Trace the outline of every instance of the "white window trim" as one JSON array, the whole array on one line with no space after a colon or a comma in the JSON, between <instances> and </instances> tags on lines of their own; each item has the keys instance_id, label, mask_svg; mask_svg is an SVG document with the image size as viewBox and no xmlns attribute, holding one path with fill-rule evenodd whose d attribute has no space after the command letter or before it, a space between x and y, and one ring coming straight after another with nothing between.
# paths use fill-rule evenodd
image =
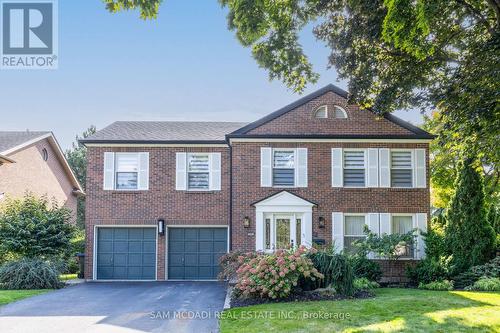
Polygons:
<instances>
[{"instance_id":1,"label":"white window trim","mask_svg":"<svg viewBox=\"0 0 500 333\"><path fill-rule=\"evenodd\" d=\"M139 190L140 164L140 152L115 152L113 157L114 159L114 164L113 175L114 179L113 184L113 190L116 191L145 191L140 189ZM117 161L118 159L118 155L136 155L138 163L137 168L137 187L133 189L122 189L117 187L117 181L118 165Z\"/></svg>"},{"instance_id":2,"label":"white window trim","mask_svg":"<svg viewBox=\"0 0 500 333\"><path fill-rule=\"evenodd\" d=\"M415 188L415 149L398 148L394 148L389 150L389 176L390 188L406 189ZM409 152L411 157L411 169L405 168L395 168L393 169L406 170L411 170L412 183L412 187L392 186L392 152Z\"/></svg>"},{"instance_id":3,"label":"white window trim","mask_svg":"<svg viewBox=\"0 0 500 333\"><path fill-rule=\"evenodd\" d=\"M204 192L215 191L210 188L210 177L212 176L211 163L211 153L209 152L203 153L205 152L189 152L187 153L186 154L186 191L195 192ZM197 155L207 155L208 157L208 171L206 172L193 172L189 171L189 160L190 156L195 156ZM189 173L208 173L209 179L208 188L204 189L193 189L189 187Z\"/></svg>"},{"instance_id":4,"label":"white window trim","mask_svg":"<svg viewBox=\"0 0 500 333\"><path fill-rule=\"evenodd\" d=\"M314 118L317 119L328 119L328 106L326 105L321 105L317 107L314 112ZM317 116L318 112L322 111L324 108L325 113L325 117L319 117Z\"/></svg>"},{"instance_id":5,"label":"white window trim","mask_svg":"<svg viewBox=\"0 0 500 333\"><path fill-rule=\"evenodd\" d=\"M342 151L342 187L345 188L367 188L367 174L368 170L367 159L367 149L365 148L343 148ZM347 169L356 169L361 170L361 168L345 168L345 154L346 150L347 152L352 151L360 151L364 152L363 162L364 166L363 168L364 172L364 186L359 186L345 185L345 181L344 170Z\"/></svg>"},{"instance_id":6,"label":"white window trim","mask_svg":"<svg viewBox=\"0 0 500 333\"><path fill-rule=\"evenodd\" d=\"M297 169L297 149L293 148L272 148L271 153L271 177L272 187L275 188L297 188L297 177L296 173ZM294 172L294 186L274 185L274 169L290 169L288 168L275 168L274 163L274 155L276 151L283 152L292 152L293 154L294 160L294 164L293 168Z\"/></svg>"},{"instance_id":7,"label":"white window trim","mask_svg":"<svg viewBox=\"0 0 500 333\"><path fill-rule=\"evenodd\" d=\"M347 249L346 248L345 237L361 237L366 238L366 236L364 233L361 235L350 235L346 234L346 217L353 216L362 216L364 219L364 226L367 226L368 228L368 214L366 213L343 213L343 233L344 231L343 239L344 237L343 244L343 250Z\"/></svg>"},{"instance_id":8,"label":"white window trim","mask_svg":"<svg viewBox=\"0 0 500 333\"><path fill-rule=\"evenodd\" d=\"M391 234L394 234L393 225L393 217L398 216L407 217L411 217L412 221L412 228L413 230L415 225L416 219L416 214L410 213L390 213L390 230ZM402 257L397 260L416 260L416 248L417 244L418 243L414 242L413 247L414 247L412 256L410 257Z\"/></svg>"}]
</instances>

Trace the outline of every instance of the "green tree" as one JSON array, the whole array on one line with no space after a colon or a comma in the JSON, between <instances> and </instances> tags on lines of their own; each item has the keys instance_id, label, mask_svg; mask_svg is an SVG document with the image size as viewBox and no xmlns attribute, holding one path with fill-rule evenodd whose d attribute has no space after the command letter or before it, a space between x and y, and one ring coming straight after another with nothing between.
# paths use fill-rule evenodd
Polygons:
<instances>
[{"instance_id":1,"label":"green tree","mask_svg":"<svg viewBox=\"0 0 500 333\"><path fill-rule=\"evenodd\" d=\"M59 207L56 201L50 202L45 198L38 198L29 193L20 199L10 199L3 205L0 214L0 253L3 258L8 255L12 257L40 257L45 258L54 256L63 257L67 252L70 246L70 242L75 228L69 223L72 214L70 210L63 207Z\"/></svg>"},{"instance_id":2,"label":"green tree","mask_svg":"<svg viewBox=\"0 0 500 333\"><path fill-rule=\"evenodd\" d=\"M423 128L429 132L435 134L439 134L438 139L431 142L429 148L430 152L431 200L433 206L439 208L446 208L455 191L455 181L457 177L459 162L466 156L470 154L469 147L460 137L458 133L452 131L447 128L445 120L441 112L433 112L431 116L424 116L424 123ZM497 149L491 149L492 145L487 142L493 136L485 136L477 139L479 144L475 152L475 155L479 161L477 169L482 176L484 181L485 200L488 205L498 205L500 202L500 171L495 164Z\"/></svg>"},{"instance_id":3,"label":"green tree","mask_svg":"<svg viewBox=\"0 0 500 333\"><path fill-rule=\"evenodd\" d=\"M462 163L459 174L456 181L456 191L447 210L445 234L445 244L446 248L452 256L451 265L453 273L457 274L466 270L472 266L483 264L489 260L493 254L495 242L495 237L493 229L487 220L484 199L483 184L481 176L477 171L475 165L475 160L471 158L467 158Z\"/></svg>"},{"instance_id":4,"label":"green tree","mask_svg":"<svg viewBox=\"0 0 500 333\"><path fill-rule=\"evenodd\" d=\"M79 143L80 138L86 138L90 136L96 132L96 126L91 125L87 130L83 132L82 137L77 135L71 149L66 150L65 155L68 162L80 183L85 191L86 181L86 175L87 163L86 156L87 150L85 146ZM77 225L83 229L85 222L85 197L79 197L77 204Z\"/></svg>"},{"instance_id":5,"label":"green tree","mask_svg":"<svg viewBox=\"0 0 500 333\"><path fill-rule=\"evenodd\" d=\"M329 67L336 68L340 78L349 80L350 101L379 113L390 112L399 109L438 109L442 114L445 128L474 155L489 151L492 157L488 164L497 171L500 155L497 144L500 125L500 0L371 0L283 0L218 0L228 10L228 29L235 31L238 40L243 46L251 48L253 56L259 65L268 70L271 79L279 79L296 92L302 92L307 84L315 82L319 78L298 40L300 33L309 24L314 24L313 35L330 48ZM114 12L139 8L143 19L156 18L162 0L103 0L108 10Z\"/></svg>"}]
</instances>

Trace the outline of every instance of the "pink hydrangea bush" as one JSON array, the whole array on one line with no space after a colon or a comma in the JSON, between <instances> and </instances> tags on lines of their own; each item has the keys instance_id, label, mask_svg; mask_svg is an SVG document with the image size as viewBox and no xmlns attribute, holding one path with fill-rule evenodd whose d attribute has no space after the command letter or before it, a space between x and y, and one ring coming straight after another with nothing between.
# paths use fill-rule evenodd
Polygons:
<instances>
[{"instance_id":1,"label":"pink hydrangea bush","mask_svg":"<svg viewBox=\"0 0 500 333\"><path fill-rule=\"evenodd\" d=\"M241 264L237 271L237 281L236 288L243 297L282 298L289 296L293 288L297 285L300 278L308 278L312 280L323 279L323 275L317 271L312 262L307 256L308 252L315 251L314 249L308 250L302 246L295 250L278 250L272 254L263 254L249 258L244 256L239 256L238 260Z\"/></svg>"}]
</instances>

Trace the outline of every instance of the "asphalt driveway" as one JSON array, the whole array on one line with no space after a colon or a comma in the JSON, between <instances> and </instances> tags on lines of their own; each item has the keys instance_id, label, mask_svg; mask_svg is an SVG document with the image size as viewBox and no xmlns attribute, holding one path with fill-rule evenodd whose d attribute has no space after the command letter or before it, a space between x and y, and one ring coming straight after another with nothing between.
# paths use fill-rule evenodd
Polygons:
<instances>
[{"instance_id":1,"label":"asphalt driveway","mask_svg":"<svg viewBox=\"0 0 500 333\"><path fill-rule=\"evenodd\" d=\"M0 307L0 332L5 333L35 332L39 333L80 332L193 332L199 333L218 332L218 314L222 311L225 297L226 285L218 282L113 282L111 283L86 283L26 299Z\"/></svg>"}]
</instances>

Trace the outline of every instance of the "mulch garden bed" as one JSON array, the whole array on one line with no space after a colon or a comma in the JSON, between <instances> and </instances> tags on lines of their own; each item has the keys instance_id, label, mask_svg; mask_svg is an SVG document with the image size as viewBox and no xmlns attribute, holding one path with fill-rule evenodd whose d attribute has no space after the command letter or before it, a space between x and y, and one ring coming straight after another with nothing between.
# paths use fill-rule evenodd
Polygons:
<instances>
[{"instance_id":1,"label":"mulch garden bed","mask_svg":"<svg viewBox=\"0 0 500 333\"><path fill-rule=\"evenodd\" d=\"M367 291L360 291L355 293L352 297L348 297L336 294L329 293L322 291L318 291L299 291L285 298L276 299L258 298L243 298L237 297L233 294L231 297L231 308L238 307L242 307L254 305L273 303L292 302L319 301L331 300L356 299L372 298L375 295Z\"/></svg>"}]
</instances>

